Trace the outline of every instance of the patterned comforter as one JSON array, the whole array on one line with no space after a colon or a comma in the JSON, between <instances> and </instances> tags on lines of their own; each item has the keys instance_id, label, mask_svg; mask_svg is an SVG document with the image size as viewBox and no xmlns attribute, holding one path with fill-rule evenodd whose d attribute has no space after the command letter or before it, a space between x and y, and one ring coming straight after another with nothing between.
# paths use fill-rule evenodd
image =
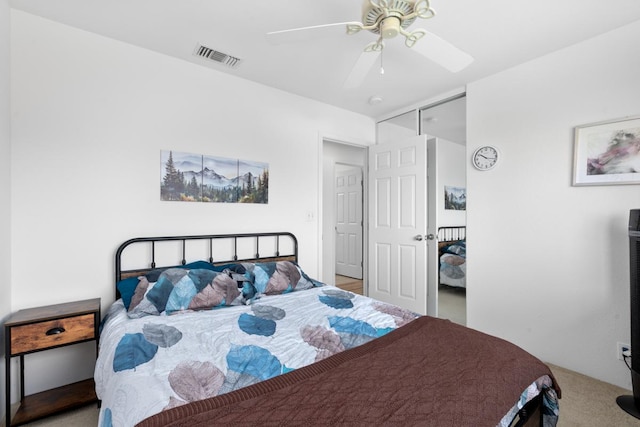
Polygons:
<instances>
[{"instance_id":1,"label":"patterned comforter","mask_svg":"<svg viewBox=\"0 0 640 427\"><path fill-rule=\"evenodd\" d=\"M440 257L439 261L440 265L439 270L439 276L440 284L456 287L466 287L466 241L458 241L440 249Z\"/></svg>"},{"instance_id":2,"label":"patterned comforter","mask_svg":"<svg viewBox=\"0 0 640 427\"><path fill-rule=\"evenodd\" d=\"M100 340L100 349L95 371L96 391L101 401L100 426L132 426L146 418L167 409L235 390L302 367L380 337L416 318L414 313L330 286L323 286L279 295L265 296L248 305L230 306L212 310L143 317L136 319L129 318L121 300L116 301L107 314Z\"/></svg>"}]
</instances>

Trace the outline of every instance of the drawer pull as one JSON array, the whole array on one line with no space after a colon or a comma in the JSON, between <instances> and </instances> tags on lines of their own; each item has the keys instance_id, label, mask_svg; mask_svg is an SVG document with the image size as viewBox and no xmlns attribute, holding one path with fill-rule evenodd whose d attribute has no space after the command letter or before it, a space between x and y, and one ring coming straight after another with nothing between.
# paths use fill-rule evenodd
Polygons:
<instances>
[{"instance_id":1,"label":"drawer pull","mask_svg":"<svg viewBox=\"0 0 640 427\"><path fill-rule=\"evenodd\" d=\"M54 327L56 328L49 329L46 333L46 335L56 335L65 332L65 329L62 327Z\"/></svg>"}]
</instances>

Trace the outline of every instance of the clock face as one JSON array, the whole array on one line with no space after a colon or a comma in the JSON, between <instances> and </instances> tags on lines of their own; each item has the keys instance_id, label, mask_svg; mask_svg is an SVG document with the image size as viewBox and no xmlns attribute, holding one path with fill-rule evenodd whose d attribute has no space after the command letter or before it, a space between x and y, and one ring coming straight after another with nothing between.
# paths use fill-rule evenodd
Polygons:
<instances>
[{"instance_id":1,"label":"clock face","mask_svg":"<svg viewBox=\"0 0 640 427\"><path fill-rule=\"evenodd\" d=\"M492 168L496 165L498 158L498 152L496 148L491 146L484 146L479 148L474 152L472 160L475 167L479 170L488 170Z\"/></svg>"}]
</instances>

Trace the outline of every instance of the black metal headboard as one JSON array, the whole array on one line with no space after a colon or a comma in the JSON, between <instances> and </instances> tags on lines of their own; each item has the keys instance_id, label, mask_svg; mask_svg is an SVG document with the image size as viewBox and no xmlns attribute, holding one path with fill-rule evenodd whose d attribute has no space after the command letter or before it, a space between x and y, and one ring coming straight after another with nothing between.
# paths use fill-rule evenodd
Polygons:
<instances>
[{"instance_id":1,"label":"black metal headboard","mask_svg":"<svg viewBox=\"0 0 640 427\"><path fill-rule=\"evenodd\" d=\"M290 232L266 232L259 233L225 234L181 236L149 237L140 237L127 240L118 247L115 257L115 280L116 284L122 279L143 274L157 268L168 268L183 265L189 262L203 260L213 264L223 264L231 262L237 262L287 260L298 262L298 245L296 237ZM127 257L124 255L138 248L138 252ZM120 297L116 288L116 299Z\"/></svg>"},{"instance_id":2,"label":"black metal headboard","mask_svg":"<svg viewBox=\"0 0 640 427\"><path fill-rule=\"evenodd\" d=\"M466 239L466 226L448 226L444 227L438 227L438 234L437 238L439 243L447 243L464 240Z\"/></svg>"}]
</instances>

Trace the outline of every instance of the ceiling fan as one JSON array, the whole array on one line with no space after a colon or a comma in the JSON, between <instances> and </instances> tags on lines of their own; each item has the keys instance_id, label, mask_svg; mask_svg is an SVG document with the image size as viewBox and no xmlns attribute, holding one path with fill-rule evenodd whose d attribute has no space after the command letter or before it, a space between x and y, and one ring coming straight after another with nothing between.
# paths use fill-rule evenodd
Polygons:
<instances>
[{"instance_id":1,"label":"ceiling fan","mask_svg":"<svg viewBox=\"0 0 640 427\"><path fill-rule=\"evenodd\" d=\"M297 41L337 29L346 28L346 34L353 34L363 31L368 31L378 36L377 40L367 45L362 52L344 83L344 88L354 88L360 85L377 60L385 46L384 42L399 35L405 37L405 45L413 51L422 55L452 72L460 71L469 65L473 60L471 56L434 34L422 29L408 30L417 18L428 19L435 16L435 11L431 8L429 0L364 0L363 7L362 22L346 22L291 29L267 33L268 40L275 44Z\"/></svg>"}]
</instances>

